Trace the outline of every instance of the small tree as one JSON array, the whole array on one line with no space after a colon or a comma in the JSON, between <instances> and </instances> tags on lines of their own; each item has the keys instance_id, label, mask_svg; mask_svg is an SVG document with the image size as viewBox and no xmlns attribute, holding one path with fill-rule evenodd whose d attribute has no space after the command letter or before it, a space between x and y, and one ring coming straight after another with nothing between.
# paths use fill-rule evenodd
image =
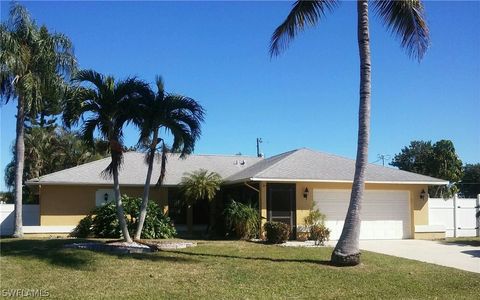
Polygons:
<instances>
[{"instance_id":1,"label":"small tree","mask_svg":"<svg viewBox=\"0 0 480 300\"><path fill-rule=\"evenodd\" d=\"M413 172L439 178L450 181L452 183L456 183L460 181L463 175L462 166L462 162L457 155L452 141L448 140L441 140L433 144L429 141L412 141L408 147L404 147L401 152L395 155L393 160L390 164L402 170ZM438 186L429 188L429 192L430 196L437 197L441 196L448 197L458 192L458 188L454 184L449 186Z\"/></svg>"},{"instance_id":2,"label":"small tree","mask_svg":"<svg viewBox=\"0 0 480 300\"><path fill-rule=\"evenodd\" d=\"M475 164L466 164L463 169L464 174L461 183L459 184L460 190L464 197L477 197L478 194L480 194L480 163Z\"/></svg>"},{"instance_id":3,"label":"small tree","mask_svg":"<svg viewBox=\"0 0 480 300\"><path fill-rule=\"evenodd\" d=\"M214 201L216 194L220 189L222 182L222 178L218 173L209 171L204 169L200 169L191 173L186 173L181 182L181 190L184 196L184 198L188 206L190 206L196 202L202 200L207 200L209 204L210 216L209 226L208 231L211 231L214 225L215 219L215 206Z\"/></svg>"}]
</instances>

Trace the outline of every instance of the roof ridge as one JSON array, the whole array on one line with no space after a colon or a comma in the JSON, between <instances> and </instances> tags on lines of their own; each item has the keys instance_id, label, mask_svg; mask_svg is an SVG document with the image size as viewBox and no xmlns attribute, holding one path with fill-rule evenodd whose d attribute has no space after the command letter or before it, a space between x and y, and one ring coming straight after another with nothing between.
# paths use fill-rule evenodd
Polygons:
<instances>
[{"instance_id":1,"label":"roof ridge","mask_svg":"<svg viewBox=\"0 0 480 300\"><path fill-rule=\"evenodd\" d=\"M244 155L226 154L195 154L191 153L193 154L189 154L186 156L205 156L224 157L230 157L249 158L257 158L261 159L259 157L252 155ZM132 151L128 152L125 153L145 154L143 152L139 151ZM170 152L169 155L180 155L180 153L174 153Z\"/></svg>"},{"instance_id":2,"label":"roof ridge","mask_svg":"<svg viewBox=\"0 0 480 300\"><path fill-rule=\"evenodd\" d=\"M278 161L274 163L260 172L259 172L255 175L260 175L264 173L272 168L281 162L285 159L289 157L293 154L297 152L302 149L295 149L277 155L269 158L269 159L283 155L285 155L286 156L282 158Z\"/></svg>"}]
</instances>

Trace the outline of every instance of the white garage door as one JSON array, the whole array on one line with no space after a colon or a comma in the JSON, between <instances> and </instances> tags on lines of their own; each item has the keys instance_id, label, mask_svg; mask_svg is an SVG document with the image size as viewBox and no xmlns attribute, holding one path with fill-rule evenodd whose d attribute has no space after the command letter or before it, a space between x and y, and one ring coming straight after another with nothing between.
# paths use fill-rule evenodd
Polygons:
<instances>
[{"instance_id":1,"label":"white garage door","mask_svg":"<svg viewBox=\"0 0 480 300\"><path fill-rule=\"evenodd\" d=\"M411 237L409 191L399 191L371 190L365 192L363 202L361 216L361 228L360 239L403 239ZM329 190L315 189L313 192L313 197L316 208L326 215L326 225L331 231L330 239L335 240L339 238L343 228L344 222L350 199L350 190Z\"/></svg>"}]
</instances>

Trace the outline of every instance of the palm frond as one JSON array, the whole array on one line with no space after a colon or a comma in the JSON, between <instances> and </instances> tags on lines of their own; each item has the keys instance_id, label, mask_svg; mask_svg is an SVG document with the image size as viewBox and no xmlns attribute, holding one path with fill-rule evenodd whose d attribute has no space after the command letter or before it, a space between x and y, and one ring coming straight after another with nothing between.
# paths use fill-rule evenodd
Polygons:
<instances>
[{"instance_id":1,"label":"palm frond","mask_svg":"<svg viewBox=\"0 0 480 300\"><path fill-rule=\"evenodd\" d=\"M421 0L405 0L401 1L391 0L381 0L379 1L373 1L373 5L378 16L382 19L384 24L392 33L400 38L402 47L406 50L407 54L411 57L421 60L429 47L429 31L425 16L424 8Z\"/></svg>"},{"instance_id":2,"label":"palm frond","mask_svg":"<svg viewBox=\"0 0 480 300\"><path fill-rule=\"evenodd\" d=\"M189 173L185 173L181 180L180 188L186 199L189 203L193 203L199 200L203 200L212 201L214 198L216 193L220 188L223 181L221 177L218 173L214 172L210 172L204 169L200 169Z\"/></svg>"},{"instance_id":3,"label":"palm frond","mask_svg":"<svg viewBox=\"0 0 480 300\"><path fill-rule=\"evenodd\" d=\"M164 89L164 81L163 79L160 75L156 75L155 81L157 88L157 93L158 97L163 99L164 97L165 90Z\"/></svg>"},{"instance_id":4,"label":"palm frond","mask_svg":"<svg viewBox=\"0 0 480 300\"><path fill-rule=\"evenodd\" d=\"M311 26L316 25L319 19L324 16L326 12L334 9L337 4L337 0L317 0L313 1L309 0L299 0L294 3L293 7L284 22L276 28L271 38L270 49L270 56L277 56L288 47L289 43L295 38L298 33L304 30L306 26Z\"/></svg>"},{"instance_id":5,"label":"palm frond","mask_svg":"<svg viewBox=\"0 0 480 300\"><path fill-rule=\"evenodd\" d=\"M89 147L93 147L94 145L94 134L95 130L98 125L98 120L94 118L93 118L86 120L81 130L81 135L82 139Z\"/></svg>"},{"instance_id":6,"label":"palm frond","mask_svg":"<svg viewBox=\"0 0 480 300\"><path fill-rule=\"evenodd\" d=\"M85 70L80 70L73 76L72 81L75 83L83 83L88 82L94 85L97 90L101 91L105 90L105 77L101 74L93 70L87 70L89 69Z\"/></svg>"}]
</instances>

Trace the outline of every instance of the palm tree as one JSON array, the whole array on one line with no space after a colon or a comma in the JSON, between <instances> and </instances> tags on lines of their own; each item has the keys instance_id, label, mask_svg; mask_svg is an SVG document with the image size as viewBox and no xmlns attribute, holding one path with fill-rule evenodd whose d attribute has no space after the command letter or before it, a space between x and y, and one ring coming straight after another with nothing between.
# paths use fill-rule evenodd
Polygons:
<instances>
[{"instance_id":1,"label":"palm tree","mask_svg":"<svg viewBox=\"0 0 480 300\"><path fill-rule=\"evenodd\" d=\"M355 171L349 207L346 215L344 227L340 238L332 254L331 260L334 265L356 265L360 263L359 239L360 229L360 214L365 182L365 171L368 159L368 149L370 126L371 69L369 29L369 13L368 9L369 1L365 0L357 0L357 33L360 62L360 94L358 138ZM387 0L371 2L377 14L391 31L401 39L401 46L405 48L408 55L421 60L429 45L429 34L428 27L424 18L424 8L422 2L418 0L400 1ZM288 45L293 38L307 26L315 26L324 15L335 8L338 2L334 0L318 0L314 1L296 1L286 19L274 32L271 39L270 52L271 56L278 56Z\"/></svg>"},{"instance_id":2,"label":"palm tree","mask_svg":"<svg viewBox=\"0 0 480 300\"><path fill-rule=\"evenodd\" d=\"M15 222L14 237L23 237L22 216L22 194L24 159L25 148L24 143L24 134L25 120L27 116L34 117L46 106L47 102L57 101L62 98L63 80L74 71L76 63L71 42L65 35L57 33L50 33L45 26L38 27L25 8L18 4L13 4L10 10L9 19L0 25L0 94L6 104L11 99L17 99L17 110L15 152Z\"/></svg>"},{"instance_id":3,"label":"palm tree","mask_svg":"<svg viewBox=\"0 0 480 300\"><path fill-rule=\"evenodd\" d=\"M92 70L84 70L78 72L73 79L76 83L90 84L91 87L80 86L72 92L72 96L66 103L63 117L65 124L69 127L77 123L80 118L85 118L81 132L82 137L89 146L94 147L94 133L96 129L101 137L109 143L109 148L111 161L107 168L103 171L103 175L109 178L113 177L114 189L114 194L117 211L117 215L123 236L126 242L132 242L128 231L121 199L120 194L119 178L118 177L123 158L123 128L132 118L132 112L137 104L138 99L148 96L150 91L147 84L134 78L129 78L123 81L115 82L114 78L110 76L106 77Z\"/></svg>"},{"instance_id":4,"label":"palm tree","mask_svg":"<svg viewBox=\"0 0 480 300\"><path fill-rule=\"evenodd\" d=\"M183 176L180 184L181 190L189 207L196 202L200 200L207 200L210 208L210 214L209 231L213 228L215 220L215 206L213 202L216 194L218 192L223 181L220 175L215 172L210 172L204 169L200 169L191 173L187 173Z\"/></svg>"},{"instance_id":5,"label":"palm tree","mask_svg":"<svg viewBox=\"0 0 480 300\"><path fill-rule=\"evenodd\" d=\"M167 151L180 152L180 158L184 158L188 154L193 152L196 140L200 137L201 131L200 126L204 119L204 108L193 99L180 95L166 93L164 89L164 84L161 77L156 78L157 93L152 92L148 97L142 99L139 109L138 117L135 121L140 129L140 137L139 144L147 149L145 160L148 166L138 223L134 238L140 239L147 212L149 198L150 186L154 160L158 150L161 149L161 169L160 176L157 181L158 188L162 183L166 173ZM161 128L173 135L173 143L171 149L166 146L165 140L159 137Z\"/></svg>"}]
</instances>

